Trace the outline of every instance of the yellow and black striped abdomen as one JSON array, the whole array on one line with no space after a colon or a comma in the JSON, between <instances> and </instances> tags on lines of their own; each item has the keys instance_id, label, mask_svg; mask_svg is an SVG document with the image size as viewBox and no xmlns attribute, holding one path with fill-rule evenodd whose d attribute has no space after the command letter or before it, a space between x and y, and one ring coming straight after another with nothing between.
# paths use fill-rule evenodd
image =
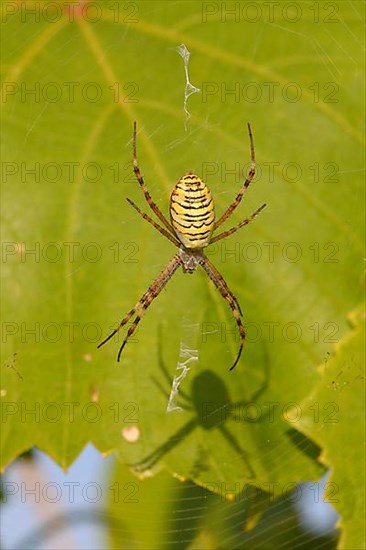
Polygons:
<instances>
[{"instance_id":1,"label":"yellow and black striped abdomen","mask_svg":"<svg viewBox=\"0 0 366 550\"><path fill-rule=\"evenodd\" d=\"M186 249L201 249L207 246L210 241L214 226L215 215L213 202L211 194L205 183L196 175L189 173L181 177L172 191L170 202L170 215L172 225L179 240Z\"/></svg>"}]
</instances>

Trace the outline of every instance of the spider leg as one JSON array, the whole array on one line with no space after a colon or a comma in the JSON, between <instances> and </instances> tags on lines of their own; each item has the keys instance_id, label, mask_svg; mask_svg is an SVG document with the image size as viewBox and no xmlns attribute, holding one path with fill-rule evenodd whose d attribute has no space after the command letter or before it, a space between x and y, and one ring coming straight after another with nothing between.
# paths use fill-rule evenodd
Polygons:
<instances>
[{"instance_id":1,"label":"spider leg","mask_svg":"<svg viewBox=\"0 0 366 550\"><path fill-rule=\"evenodd\" d=\"M206 272L209 276L222 296L228 303L231 309L239 330L241 341L238 353L233 365L231 366L230 371L234 369L240 358L242 351L245 339L245 330L241 320L240 311L238 307L238 303L235 297L232 293L228 288L226 283L222 276L217 269L211 269L211 266L206 257L205 256L200 265L204 268Z\"/></svg>"},{"instance_id":2,"label":"spider leg","mask_svg":"<svg viewBox=\"0 0 366 550\"><path fill-rule=\"evenodd\" d=\"M163 235L167 238L175 245L179 248L180 244L179 241L158 224L138 207L131 199L128 198L126 199L137 212L147 221L151 224Z\"/></svg>"},{"instance_id":3,"label":"spider leg","mask_svg":"<svg viewBox=\"0 0 366 550\"><path fill-rule=\"evenodd\" d=\"M111 339L129 320L136 312L136 316L132 324L128 330L125 338L121 346L116 360L119 361L123 349L129 338L135 331L139 323L145 312L154 299L159 295L161 291L181 264L181 260L179 254L176 254L149 287L142 297L120 322L116 329L97 346L99 348Z\"/></svg>"},{"instance_id":4,"label":"spider leg","mask_svg":"<svg viewBox=\"0 0 366 550\"><path fill-rule=\"evenodd\" d=\"M256 210L252 215L230 229L219 234L215 236L211 239L210 244L211 244L218 241L223 239L234 233L242 227L250 223L266 206L266 204L264 204Z\"/></svg>"},{"instance_id":5,"label":"spider leg","mask_svg":"<svg viewBox=\"0 0 366 550\"><path fill-rule=\"evenodd\" d=\"M134 121L133 140L133 169L139 184L144 194L146 200L149 206L159 219L163 223L170 233L172 233L175 237L175 233L171 225L165 217L159 208L153 200L144 182L143 177L141 173L138 165L136 147L136 121Z\"/></svg>"},{"instance_id":6,"label":"spider leg","mask_svg":"<svg viewBox=\"0 0 366 550\"><path fill-rule=\"evenodd\" d=\"M221 224L225 222L226 220L232 213L237 207L240 203L246 191L249 186L255 175L255 160L254 143L251 128L249 123L247 123L250 142L251 158L251 166L247 177L245 181L237 195L234 200L229 206L226 210L221 216L214 224L214 229L218 228Z\"/></svg>"},{"instance_id":7,"label":"spider leg","mask_svg":"<svg viewBox=\"0 0 366 550\"><path fill-rule=\"evenodd\" d=\"M224 279L209 259L205 255L205 262L209 268L215 275L217 279L221 279L222 284L223 284L225 289L227 292L231 297L235 303L239 311L241 316L242 316L242 311L239 303L236 297L231 291L227 285Z\"/></svg>"}]
</instances>

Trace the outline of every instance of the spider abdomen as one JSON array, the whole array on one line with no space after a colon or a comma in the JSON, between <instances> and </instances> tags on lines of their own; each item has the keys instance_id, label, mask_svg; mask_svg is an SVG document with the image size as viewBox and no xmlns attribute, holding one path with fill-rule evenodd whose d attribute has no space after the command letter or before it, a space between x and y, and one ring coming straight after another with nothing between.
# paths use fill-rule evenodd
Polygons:
<instances>
[{"instance_id":1,"label":"spider abdomen","mask_svg":"<svg viewBox=\"0 0 366 550\"><path fill-rule=\"evenodd\" d=\"M210 191L205 183L196 175L189 173L180 178L173 189L170 200L170 216L172 225L179 240L186 249L201 249L205 247L209 244L214 227L215 215L214 207L212 197Z\"/></svg>"}]
</instances>

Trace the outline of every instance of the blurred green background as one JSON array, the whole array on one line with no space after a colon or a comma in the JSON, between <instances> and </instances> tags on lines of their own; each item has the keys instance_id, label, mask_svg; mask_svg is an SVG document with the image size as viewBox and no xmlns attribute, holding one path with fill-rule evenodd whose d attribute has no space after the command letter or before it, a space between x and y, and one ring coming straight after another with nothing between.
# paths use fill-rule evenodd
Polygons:
<instances>
[{"instance_id":1,"label":"blurred green background","mask_svg":"<svg viewBox=\"0 0 366 550\"><path fill-rule=\"evenodd\" d=\"M145 491L133 514L119 502L108 502L109 518L123 518L125 539L110 521L112 547L151 548L162 547L221 548L234 522L233 546L245 547L257 522L270 541L251 543L250 548L301 547L301 537L289 529L276 539L282 520L271 514L270 486L280 489L275 500L300 483L319 479L328 468L338 497L330 499L341 517L339 534L323 544L345 548L363 548L363 380L363 254L364 109L364 4L360 2L84 2L2 2L2 327L2 464L4 469L22 453L36 446L66 470L90 441L103 454L117 457L110 475L122 486L137 479ZM117 366L116 357L123 335L97 351L96 345L135 303L175 252L173 245L142 220L126 201L126 196L149 211L132 171L132 121L138 124L138 154L140 167L153 198L167 215L171 188L183 173L193 170L209 184L219 216L238 191L249 167L250 155L246 121L253 129L258 173L242 203L224 227L235 225L265 202L269 205L253 224L206 250L241 304L249 338L235 371L227 372L237 353L238 338L231 312L202 270L189 277L179 270L151 306ZM183 411L166 412L173 377L184 359L182 345L199 352L176 397L186 405ZM213 502L203 513L195 511L184 483L194 484L192 491L211 490ZM173 527L169 522L183 506L197 527L184 537L184 522ZM156 511L156 527L140 525L147 509ZM176 49L183 44L191 54L186 65ZM235 510L228 507L235 498L237 483L241 494ZM246 487L259 490L257 498L247 499ZM200 90L187 98L188 82Z\"/></svg>"}]
</instances>

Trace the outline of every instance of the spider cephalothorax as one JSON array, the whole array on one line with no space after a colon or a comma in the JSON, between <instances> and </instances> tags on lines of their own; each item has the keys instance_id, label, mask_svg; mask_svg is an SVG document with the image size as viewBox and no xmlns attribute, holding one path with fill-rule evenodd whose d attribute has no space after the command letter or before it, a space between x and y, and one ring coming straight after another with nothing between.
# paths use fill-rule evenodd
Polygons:
<instances>
[{"instance_id":1,"label":"spider cephalothorax","mask_svg":"<svg viewBox=\"0 0 366 550\"><path fill-rule=\"evenodd\" d=\"M234 200L216 222L215 211L211 194L206 184L197 176L189 172L180 178L173 189L170 200L170 223L151 197L139 169L136 153L136 121L133 136L133 161L134 171L148 204L165 228L161 226L129 199L126 199L144 219L153 225L156 229L173 243L179 250L153 282L139 301L125 316L114 331L98 345L98 349L108 341L135 315L135 319L128 330L117 357L118 362L129 337L133 334L146 310L178 268L181 265L185 273L193 273L199 264L204 269L220 293L230 306L240 332L241 342L237 356L230 370L234 368L240 358L245 338L245 332L241 319L242 312L235 296L228 287L224 279L211 262L204 254L204 248L211 244L227 237L252 221L266 205L262 205L249 217L230 229L213 236L214 231L228 218L240 203L244 194L255 175L255 159L253 139L249 122L248 127L251 149L251 165L248 176Z\"/></svg>"}]
</instances>

